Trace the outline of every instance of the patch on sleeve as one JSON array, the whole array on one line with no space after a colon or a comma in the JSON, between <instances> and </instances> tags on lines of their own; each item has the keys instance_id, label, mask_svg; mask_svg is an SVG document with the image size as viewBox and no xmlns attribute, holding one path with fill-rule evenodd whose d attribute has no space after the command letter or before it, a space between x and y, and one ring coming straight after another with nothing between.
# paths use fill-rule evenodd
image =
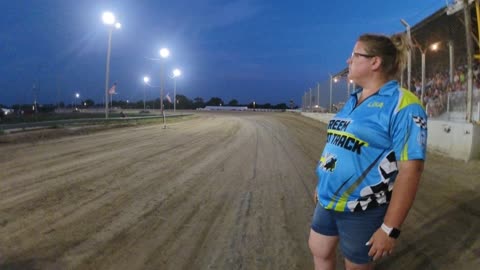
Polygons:
<instances>
[{"instance_id":1,"label":"patch on sleeve","mask_svg":"<svg viewBox=\"0 0 480 270\"><path fill-rule=\"evenodd\" d=\"M427 121L425 119L420 116L413 116L413 120L417 126L421 128L422 130L426 130L427 128Z\"/></svg>"}]
</instances>

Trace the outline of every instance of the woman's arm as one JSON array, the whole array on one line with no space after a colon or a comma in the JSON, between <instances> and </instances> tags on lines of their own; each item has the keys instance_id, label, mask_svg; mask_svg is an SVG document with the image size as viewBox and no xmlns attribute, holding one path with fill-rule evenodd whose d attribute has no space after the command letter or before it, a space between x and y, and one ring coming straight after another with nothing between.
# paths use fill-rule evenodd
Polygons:
<instances>
[{"instance_id":1,"label":"woman's arm","mask_svg":"<svg viewBox=\"0 0 480 270\"><path fill-rule=\"evenodd\" d=\"M411 160L409 161L403 161L399 162L399 172L396 178L391 199L389 205L384 221L385 224L390 227L400 228L404 221L412 205L415 198L421 176L424 166L424 160Z\"/></svg>"},{"instance_id":2,"label":"woman's arm","mask_svg":"<svg viewBox=\"0 0 480 270\"><path fill-rule=\"evenodd\" d=\"M384 220L385 225L389 227L400 228L406 218L415 198L421 176L424 166L424 160L411 160L399 162L399 172L396 178L390 202ZM375 260L389 254L393 251L396 239L389 237L380 227L370 239L367 243L367 245L372 245L368 256L373 256Z\"/></svg>"}]
</instances>

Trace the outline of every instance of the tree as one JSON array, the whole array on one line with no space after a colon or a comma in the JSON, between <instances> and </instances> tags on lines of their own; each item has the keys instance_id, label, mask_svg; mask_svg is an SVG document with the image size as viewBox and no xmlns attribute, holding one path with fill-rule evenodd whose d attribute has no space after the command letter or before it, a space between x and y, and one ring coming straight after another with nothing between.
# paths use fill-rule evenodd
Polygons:
<instances>
[{"instance_id":1,"label":"tree","mask_svg":"<svg viewBox=\"0 0 480 270\"><path fill-rule=\"evenodd\" d=\"M92 107L96 104L95 103L92 99L88 99L84 101L86 107Z\"/></svg>"},{"instance_id":2,"label":"tree","mask_svg":"<svg viewBox=\"0 0 480 270\"><path fill-rule=\"evenodd\" d=\"M208 102L207 100L206 106L222 106L224 103L222 99L218 97L212 97Z\"/></svg>"},{"instance_id":3,"label":"tree","mask_svg":"<svg viewBox=\"0 0 480 270\"><path fill-rule=\"evenodd\" d=\"M184 95L176 95L176 108L179 109L193 109L194 107L192 100L188 99L189 98Z\"/></svg>"},{"instance_id":4,"label":"tree","mask_svg":"<svg viewBox=\"0 0 480 270\"><path fill-rule=\"evenodd\" d=\"M239 104L238 100L234 99L233 98L230 102L229 100L228 106L238 106Z\"/></svg>"},{"instance_id":5,"label":"tree","mask_svg":"<svg viewBox=\"0 0 480 270\"><path fill-rule=\"evenodd\" d=\"M272 108L276 109L285 110L288 108L286 104L285 103L281 103L276 105Z\"/></svg>"},{"instance_id":6,"label":"tree","mask_svg":"<svg viewBox=\"0 0 480 270\"><path fill-rule=\"evenodd\" d=\"M194 98L193 107L194 109L198 108L202 108L205 107L205 103L203 99L204 98L199 97L195 97L197 98Z\"/></svg>"}]
</instances>

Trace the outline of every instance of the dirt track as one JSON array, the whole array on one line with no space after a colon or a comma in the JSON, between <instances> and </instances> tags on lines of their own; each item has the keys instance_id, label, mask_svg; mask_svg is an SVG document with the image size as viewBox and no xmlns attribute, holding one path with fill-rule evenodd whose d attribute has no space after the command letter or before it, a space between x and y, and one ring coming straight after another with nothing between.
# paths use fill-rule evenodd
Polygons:
<instances>
[{"instance_id":1,"label":"dirt track","mask_svg":"<svg viewBox=\"0 0 480 270\"><path fill-rule=\"evenodd\" d=\"M156 125L123 128L26 144L0 144L0 269L263 269L313 269L307 242L310 221L313 210L312 194L315 184L314 167L325 141L325 125L291 113L204 113L192 120L172 124L166 129ZM403 229L395 254L379 263L378 269L480 269L480 162L465 163L430 154L416 203Z\"/></svg>"}]
</instances>

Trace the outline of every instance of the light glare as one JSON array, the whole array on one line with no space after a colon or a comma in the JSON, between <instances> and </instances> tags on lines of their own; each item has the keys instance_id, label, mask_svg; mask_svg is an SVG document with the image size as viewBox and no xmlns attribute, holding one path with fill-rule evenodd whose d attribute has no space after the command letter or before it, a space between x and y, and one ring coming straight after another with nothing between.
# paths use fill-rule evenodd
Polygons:
<instances>
[{"instance_id":1,"label":"light glare","mask_svg":"<svg viewBox=\"0 0 480 270\"><path fill-rule=\"evenodd\" d=\"M121 29L122 26L120 22L119 24L118 21L115 25L115 26L117 29Z\"/></svg>"},{"instance_id":2,"label":"light glare","mask_svg":"<svg viewBox=\"0 0 480 270\"><path fill-rule=\"evenodd\" d=\"M438 50L439 46L439 42L432 44L430 48L431 48L432 51L434 51Z\"/></svg>"},{"instance_id":3,"label":"light glare","mask_svg":"<svg viewBox=\"0 0 480 270\"><path fill-rule=\"evenodd\" d=\"M145 83L148 83L150 80L148 76L145 76L143 79Z\"/></svg>"},{"instance_id":4,"label":"light glare","mask_svg":"<svg viewBox=\"0 0 480 270\"><path fill-rule=\"evenodd\" d=\"M115 15L114 17L113 13L109 12L104 12L102 17L104 24L111 25L113 25L115 22Z\"/></svg>"},{"instance_id":5,"label":"light glare","mask_svg":"<svg viewBox=\"0 0 480 270\"><path fill-rule=\"evenodd\" d=\"M166 58L169 57L170 53L170 51L166 48L162 48L160 51L160 55L162 58Z\"/></svg>"},{"instance_id":6,"label":"light glare","mask_svg":"<svg viewBox=\"0 0 480 270\"><path fill-rule=\"evenodd\" d=\"M174 77L178 77L181 76L181 72L178 68L173 70L173 75Z\"/></svg>"}]
</instances>

